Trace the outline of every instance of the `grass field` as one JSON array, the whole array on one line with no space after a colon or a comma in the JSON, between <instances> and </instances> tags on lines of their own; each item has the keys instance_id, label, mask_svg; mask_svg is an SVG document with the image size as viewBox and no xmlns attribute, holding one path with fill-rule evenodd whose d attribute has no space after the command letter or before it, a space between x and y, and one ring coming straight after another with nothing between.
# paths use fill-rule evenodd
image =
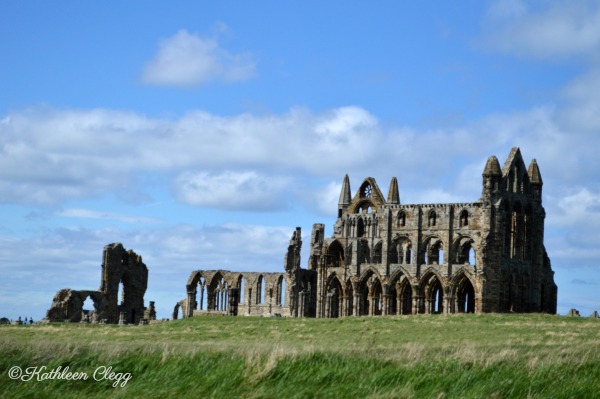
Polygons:
<instances>
[{"instance_id":1,"label":"grass field","mask_svg":"<svg viewBox=\"0 0 600 399\"><path fill-rule=\"evenodd\" d=\"M420 316L329 319L202 317L144 326L57 324L34 326L0 326L0 398L93 398L116 397L168 398L173 397L206 398L212 397L277 398L514 398L538 397L559 398L600 398L600 320L542 315L454 315L450 316L418 315ZM67 366L69 372L86 373L88 380L76 380L44 374L53 370L63 372ZM12 379L18 371L16 365L32 380ZM33 375L26 368L43 366L45 370ZM114 374L109 380L108 366Z\"/></svg>"}]
</instances>

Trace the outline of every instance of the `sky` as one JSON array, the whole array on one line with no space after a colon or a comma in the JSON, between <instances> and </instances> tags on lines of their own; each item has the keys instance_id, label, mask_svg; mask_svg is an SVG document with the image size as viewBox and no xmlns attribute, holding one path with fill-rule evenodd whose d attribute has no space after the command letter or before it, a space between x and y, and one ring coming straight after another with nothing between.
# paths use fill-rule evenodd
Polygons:
<instances>
[{"instance_id":1,"label":"sky","mask_svg":"<svg viewBox=\"0 0 600 399\"><path fill-rule=\"evenodd\" d=\"M558 314L577 307L583 316L600 309L600 157L600 2L538 1L377 2L308 0L300 2L259 1L197 2L20 2L0 1L0 300L0 317L42 319L58 289L99 289L103 246L117 241L141 255L150 272L146 301L155 301L159 318L169 318L177 301L185 298L185 282L194 269L282 272L285 251L296 225L302 228L305 243L314 223L325 223L331 235L343 176L348 173L353 194L365 177L372 176L386 193L392 176L397 176L402 203L474 202L481 196L481 176L487 157L496 155L502 165L512 147L519 146L526 165L536 158L544 182L545 242L558 286ZM301 265L306 267L308 256L306 244Z\"/></svg>"}]
</instances>

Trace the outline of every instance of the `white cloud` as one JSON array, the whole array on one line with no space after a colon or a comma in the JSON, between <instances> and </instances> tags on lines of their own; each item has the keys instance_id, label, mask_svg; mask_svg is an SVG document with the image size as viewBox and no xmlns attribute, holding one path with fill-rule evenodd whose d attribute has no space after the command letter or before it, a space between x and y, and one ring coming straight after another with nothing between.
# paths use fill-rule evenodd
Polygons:
<instances>
[{"instance_id":1,"label":"white cloud","mask_svg":"<svg viewBox=\"0 0 600 399\"><path fill-rule=\"evenodd\" d=\"M72 218L95 219L112 220L126 223L139 224L157 223L161 221L157 219L143 216L127 215L108 211L100 211L78 208L69 208L56 213L56 216L63 217Z\"/></svg>"},{"instance_id":2,"label":"white cloud","mask_svg":"<svg viewBox=\"0 0 600 399\"><path fill-rule=\"evenodd\" d=\"M600 222L600 193L593 192L588 188L584 187L579 189L572 194L554 198L558 205L556 211L552 217L552 223L558 226L566 226L573 227L590 225L597 226ZM600 239L600 233L597 238Z\"/></svg>"},{"instance_id":3,"label":"white cloud","mask_svg":"<svg viewBox=\"0 0 600 399\"><path fill-rule=\"evenodd\" d=\"M528 9L526 3L518 1L508 1L500 0L491 5L487 18L483 24L486 34L484 42L486 47L490 46L501 51L526 57L545 58L561 58L575 56L587 57L593 54L597 54L600 49L600 5L594 1L582 1L572 2L556 1L544 4L544 9Z\"/></svg>"},{"instance_id":4,"label":"white cloud","mask_svg":"<svg viewBox=\"0 0 600 399\"><path fill-rule=\"evenodd\" d=\"M402 201L418 202L404 193L432 190L457 191L450 198L472 201L480 197L480 175L488 155L496 155L502 164L512 146L521 146L527 164L534 156L538 161L544 181L553 189L575 186L594 179L600 167L595 151L600 145L600 136L581 131L553 107L542 107L515 113L491 115L456 129L420 130L402 127L383 128L369 112L359 107L344 107L317 114L297 107L284 114L260 116L249 114L224 117L196 110L174 120L153 119L130 112L97 109L77 110L33 109L6 115L0 125L0 202L23 204L61 204L68 200L94 197L112 193L120 197L148 199L143 176L158 176L159 181L172 179L171 186L177 198L184 203L228 209L264 210L286 208L292 195L301 196L314 208L329 202L323 198L299 194L295 187L314 186L309 180L341 182L347 172L355 185L368 176L376 177L385 195L391 177L397 175ZM575 86L569 92L583 102L594 99ZM310 189L323 193L330 190L327 182Z\"/></svg>"},{"instance_id":5,"label":"white cloud","mask_svg":"<svg viewBox=\"0 0 600 399\"><path fill-rule=\"evenodd\" d=\"M184 172L175 180L175 195L181 202L193 205L217 208L238 210L245 209L268 211L281 209L286 203L285 190L288 186L289 179L276 176L261 175L253 171L228 171L217 174L212 174L205 172Z\"/></svg>"},{"instance_id":6,"label":"white cloud","mask_svg":"<svg viewBox=\"0 0 600 399\"><path fill-rule=\"evenodd\" d=\"M600 66L595 66L586 73L577 77L567 84L562 90L563 97L567 102L563 108L559 110L559 115L562 123L572 127L577 130L589 132L596 135L600 128L600 98L598 94L600 91Z\"/></svg>"},{"instance_id":7,"label":"white cloud","mask_svg":"<svg viewBox=\"0 0 600 399\"><path fill-rule=\"evenodd\" d=\"M213 81L235 82L249 79L255 75L256 64L251 55L247 53L234 54L220 47L217 39L203 38L189 33L185 30L181 30L173 36L161 41L156 55L146 66L143 73L143 81L149 84L168 86L197 86Z\"/></svg>"}]
</instances>

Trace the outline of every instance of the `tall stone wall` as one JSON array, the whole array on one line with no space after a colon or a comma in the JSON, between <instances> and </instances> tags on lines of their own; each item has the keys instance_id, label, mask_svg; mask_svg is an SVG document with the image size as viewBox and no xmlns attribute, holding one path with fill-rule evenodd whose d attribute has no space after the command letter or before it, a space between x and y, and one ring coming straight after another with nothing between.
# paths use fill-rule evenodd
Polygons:
<instances>
[{"instance_id":1,"label":"tall stone wall","mask_svg":"<svg viewBox=\"0 0 600 399\"><path fill-rule=\"evenodd\" d=\"M103 251L103 257L100 287L98 291L63 289L58 291L54 298L51 306L46 314L45 321L65 321L78 322L86 319L92 322L118 323L122 315L125 323L139 323L145 316L144 297L148 281L148 270L141 257L132 250L127 250L119 243L106 245ZM90 297L95 309L83 309L84 303ZM147 316L155 318L155 312L149 312ZM119 298L120 287L122 292Z\"/></svg>"}]
</instances>

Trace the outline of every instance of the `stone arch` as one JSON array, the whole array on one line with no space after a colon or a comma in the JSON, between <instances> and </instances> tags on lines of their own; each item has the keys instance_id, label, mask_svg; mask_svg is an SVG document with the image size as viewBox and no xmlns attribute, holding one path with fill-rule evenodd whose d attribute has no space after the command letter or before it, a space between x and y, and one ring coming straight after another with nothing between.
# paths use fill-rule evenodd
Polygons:
<instances>
[{"instance_id":1,"label":"stone arch","mask_svg":"<svg viewBox=\"0 0 600 399\"><path fill-rule=\"evenodd\" d=\"M397 226L400 227L405 227L406 225L407 214L404 210L400 210L397 215Z\"/></svg>"},{"instance_id":2,"label":"stone arch","mask_svg":"<svg viewBox=\"0 0 600 399\"><path fill-rule=\"evenodd\" d=\"M172 315L172 320L177 320L179 317L179 313L181 309L180 303L178 301L175 306Z\"/></svg>"},{"instance_id":3,"label":"stone arch","mask_svg":"<svg viewBox=\"0 0 600 399\"><path fill-rule=\"evenodd\" d=\"M425 304L425 313L436 314L444 313L445 287L442 282L442 278L434 271L431 269L424 273L420 283L421 289L424 295Z\"/></svg>"},{"instance_id":4,"label":"stone arch","mask_svg":"<svg viewBox=\"0 0 600 399\"><path fill-rule=\"evenodd\" d=\"M468 227L469 223L469 213L467 209L464 209L460 212L459 217L459 227Z\"/></svg>"},{"instance_id":5,"label":"stone arch","mask_svg":"<svg viewBox=\"0 0 600 399\"><path fill-rule=\"evenodd\" d=\"M461 264L465 264L476 265L476 260L475 241L471 237L467 236L459 236L455 241L454 247L454 252L456 255L456 263Z\"/></svg>"},{"instance_id":6,"label":"stone arch","mask_svg":"<svg viewBox=\"0 0 600 399\"><path fill-rule=\"evenodd\" d=\"M454 291L453 296L455 300L454 312L458 313L476 313L476 307L475 290L474 285L465 271L462 270L457 273L452 282L452 286Z\"/></svg>"},{"instance_id":7,"label":"stone arch","mask_svg":"<svg viewBox=\"0 0 600 399\"><path fill-rule=\"evenodd\" d=\"M358 249L357 247L358 257L357 261L358 265L360 265L365 263L367 264L371 263L371 251L367 240L365 239L357 241Z\"/></svg>"},{"instance_id":8,"label":"stone arch","mask_svg":"<svg viewBox=\"0 0 600 399\"><path fill-rule=\"evenodd\" d=\"M266 282L264 276L261 274L257 277L256 282L256 299L255 303L258 304L263 304L265 300Z\"/></svg>"},{"instance_id":9,"label":"stone arch","mask_svg":"<svg viewBox=\"0 0 600 399\"><path fill-rule=\"evenodd\" d=\"M229 284L226 280L224 275L221 271L217 271L213 276L210 283L208 290L209 300L208 299L209 306L209 310L218 311L228 311L229 293Z\"/></svg>"},{"instance_id":10,"label":"stone arch","mask_svg":"<svg viewBox=\"0 0 600 399\"><path fill-rule=\"evenodd\" d=\"M364 237L366 229L365 228L365 224L362 217L359 217L357 220L356 233L356 237Z\"/></svg>"},{"instance_id":11,"label":"stone arch","mask_svg":"<svg viewBox=\"0 0 600 399\"><path fill-rule=\"evenodd\" d=\"M390 263L395 264L411 264L412 260L412 243L409 237L405 235L396 235L393 240L390 250Z\"/></svg>"},{"instance_id":12,"label":"stone arch","mask_svg":"<svg viewBox=\"0 0 600 399\"><path fill-rule=\"evenodd\" d=\"M200 271L195 271L190 275L187 286L189 294L191 291L191 302L187 305L193 310L198 310L205 311L209 310L209 303L208 282L206 276Z\"/></svg>"},{"instance_id":13,"label":"stone arch","mask_svg":"<svg viewBox=\"0 0 600 399\"><path fill-rule=\"evenodd\" d=\"M234 285L238 290L238 296L237 300L238 304L244 304L244 292L246 283L246 279L245 279L243 274L240 273L235 277L233 286Z\"/></svg>"},{"instance_id":14,"label":"stone arch","mask_svg":"<svg viewBox=\"0 0 600 399\"><path fill-rule=\"evenodd\" d=\"M397 290L397 299L398 303L397 306L399 314L405 315L413 313L413 290L409 280L404 278L399 284Z\"/></svg>"},{"instance_id":15,"label":"stone arch","mask_svg":"<svg viewBox=\"0 0 600 399\"><path fill-rule=\"evenodd\" d=\"M424 256L423 263L427 265L440 264L444 264L446 260L444 250L445 247L443 241L437 236L428 236L424 241Z\"/></svg>"},{"instance_id":16,"label":"stone arch","mask_svg":"<svg viewBox=\"0 0 600 399\"><path fill-rule=\"evenodd\" d=\"M326 251L326 261L328 267L345 267L345 262L344 249L342 245L338 240L334 240L328 247Z\"/></svg>"},{"instance_id":17,"label":"stone arch","mask_svg":"<svg viewBox=\"0 0 600 399\"><path fill-rule=\"evenodd\" d=\"M344 295L345 301L344 312L345 316L352 316L354 313L354 292L352 280L349 277L346 281L344 289Z\"/></svg>"},{"instance_id":18,"label":"stone arch","mask_svg":"<svg viewBox=\"0 0 600 399\"><path fill-rule=\"evenodd\" d=\"M381 264L382 262L382 241L378 241L374 246L372 258L372 263L377 264Z\"/></svg>"},{"instance_id":19,"label":"stone arch","mask_svg":"<svg viewBox=\"0 0 600 399\"><path fill-rule=\"evenodd\" d=\"M389 290L390 306L389 314L412 314L412 288L410 282L410 274L402 267L393 273L390 278ZM408 305L405 301L408 295Z\"/></svg>"},{"instance_id":20,"label":"stone arch","mask_svg":"<svg viewBox=\"0 0 600 399\"><path fill-rule=\"evenodd\" d=\"M428 213L427 219L428 221L428 227L432 227L436 226L437 222L437 215L435 210L433 209L431 209Z\"/></svg>"},{"instance_id":21,"label":"stone arch","mask_svg":"<svg viewBox=\"0 0 600 399\"><path fill-rule=\"evenodd\" d=\"M279 306L284 306L286 302L286 286L287 286L285 277L282 275L280 275L277 280L277 284L276 286L277 290L276 295L276 305Z\"/></svg>"},{"instance_id":22,"label":"stone arch","mask_svg":"<svg viewBox=\"0 0 600 399\"><path fill-rule=\"evenodd\" d=\"M336 318L341 316L343 311L343 292L342 285L336 274L332 273L328 278L326 285L325 296L325 317L332 318Z\"/></svg>"},{"instance_id":23,"label":"stone arch","mask_svg":"<svg viewBox=\"0 0 600 399\"><path fill-rule=\"evenodd\" d=\"M360 300L360 306L359 304L360 315L380 315L382 311L383 288L381 282L381 277L377 271L372 268L366 269L359 280Z\"/></svg>"}]
</instances>

